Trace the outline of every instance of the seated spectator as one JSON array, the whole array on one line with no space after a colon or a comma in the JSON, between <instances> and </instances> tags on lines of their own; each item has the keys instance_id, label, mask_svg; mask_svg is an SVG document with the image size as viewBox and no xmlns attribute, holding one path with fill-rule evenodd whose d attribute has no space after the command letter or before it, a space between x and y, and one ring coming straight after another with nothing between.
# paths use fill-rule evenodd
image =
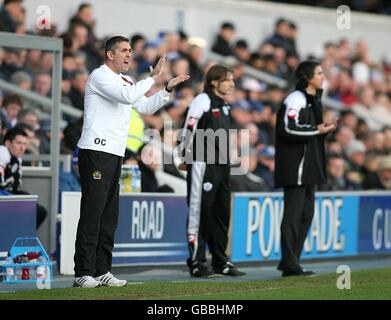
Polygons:
<instances>
[{"instance_id":1,"label":"seated spectator","mask_svg":"<svg viewBox=\"0 0 391 320\"><path fill-rule=\"evenodd\" d=\"M77 149L73 152L71 162L71 168L70 172L66 172L61 166L60 169L60 174L59 197L59 208L61 208L61 193L67 191L81 191L80 177L79 173L78 162L78 154L79 150Z\"/></svg>"},{"instance_id":2,"label":"seated spectator","mask_svg":"<svg viewBox=\"0 0 391 320\"><path fill-rule=\"evenodd\" d=\"M35 131L39 129L39 119L37 114L34 110L30 109L22 109L18 114L17 119L17 123L23 123L28 125Z\"/></svg>"},{"instance_id":3,"label":"seated spectator","mask_svg":"<svg viewBox=\"0 0 391 320\"><path fill-rule=\"evenodd\" d=\"M27 140L27 136L25 132L18 128L13 128L7 132L4 138L4 145L0 147L0 188L3 194L26 195L29 193L20 189L22 173L21 170L22 160L21 160L26 150ZM37 203L37 228L41 225L48 213L46 209Z\"/></svg>"},{"instance_id":4,"label":"seated spectator","mask_svg":"<svg viewBox=\"0 0 391 320\"><path fill-rule=\"evenodd\" d=\"M32 86L32 79L31 75L28 72L21 70L12 74L11 78L10 79L12 83L16 85L20 88L26 90L31 90Z\"/></svg>"},{"instance_id":5,"label":"seated spectator","mask_svg":"<svg viewBox=\"0 0 391 320\"><path fill-rule=\"evenodd\" d=\"M231 190L234 192L260 192L269 190L264 180L260 177L254 174L257 164L256 149L251 149L249 155L241 157L241 167L245 170L245 174L235 175L231 175L230 181L231 183Z\"/></svg>"},{"instance_id":6,"label":"seated spectator","mask_svg":"<svg viewBox=\"0 0 391 320\"><path fill-rule=\"evenodd\" d=\"M233 24L229 22L226 22L221 25L219 34L218 35L212 47L212 51L218 54L225 56L234 56L234 53L230 43L234 40L235 36L235 28Z\"/></svg>"},{"instance_id":7,"label":"seated spectator","mask_svg":"<svg viewBox=\"0 0 391 320\"><path fill-rule=\"evenodd\" d=\"M206 44L202 38L193 37L189 39L189 48L186 57L189 62L189 71L191 83L198 84L202 82L204 77L201 66L202 65L203 51Z\"/></svg>"},{"instance_id":8,"label":"seated spectator","mask_svg":"<svg viewBox=\"0 0 391 320\"><path fill-rule=\"evenodd\" d=\"M364 168L366 157L366 149L365 144L358 140L354 140L345 148L345 152L347 159L347 178L351 181L357 184L361 185L364 179L365 175L365 168Z\"/></svg>"},{"instance_id":9,"label":"seated spectator","mask_svg":"<svg viewBox=\"0 0 391 320\"><path fill-rule=\"evenodd\" d=\"M73 106L80 110L84 111L84 99L85 89L88 77L88 73L89 72L77 70L79 71L74 72L72 77L71 84L71 88L69 93L69 97Z\"/></svg>"},{"instance_id":10,"label":"seated spectator","mask_svg":"<svg viewBox=\"0 0 391 320\"><path fill-rule=\"evenodd\" d=\"M40 142L39 138L37 138L34 130L31 126L25 123L17 123L15 127L14 128L20 129L24 131L26 133L27 137L26 149L25 153L27 154L38 155L40 154ZM30 163L26 164L24 161L24 165L35 165L35 162Z\"/></svg>"},{"instance_id":11,"label":"seated spectator","mask_svg":"<svg viewBox=\"0 0 391 320\"><path fill-rule=\"evenodd\" d=\"M137 158L138 163L141 173L141 192L175 192L170 186L166 185L159 186L158 183L155 172L159 169L161 162L161 151L155 147L151 145L143 145L139 150Z\"/></svg>"},{"instance_id":12,"label":"seated spectator","mask_svg":"<svg viewBox=\"0 0 391 320\"><path fill-rule=\"evenodd\" d=\"M259 153L258 158L258 164L256 169L254 172L257 176L261 177L264 181L269 190L273 189L274 185L275 156L275 148L272 146L267 146L262 149Z\"/></svg>"},{"instance_id":13,"label":"seated spectator","mask_svg":"<svg viewBox=\"0 0 391 320\"><path fill-rule=\"evenodd\" d=\"M23 103L20 97L16 95L10 95L5 98L3 103L3 107L1 111L6 122L6 129L10 129L15 126L19 112L21 111L23 107Z\"/></svg>"},{"instance_id":14,"label":"seated spectator","mask_svg":"<svg viewBox=\"0 0 391 320\"><path fill-rule=\"evenodd\" d=\"M349 180L345 174L345 167L344 160L342 156L338 154L331 154L327 157L326 166L326 171L328 179L327 184L319 187L319 190L325 191L348 190L360 190L361 186L354 182Z\"/></svg>"},{"instance_id":15,"label":"seated spectator","mask_svg":"<svg viewBox=\"0 0 391 320\"><path fill-rule=\"evenodd\" d=\"M20 21L20 17L22 14L23 9L22 6L22 0L4 0L3 7L1 11L0 12L0 31L16 33L17 32Z\"/></svg>"},{"instance_id":16,"label":"seated spectator","mask_svg":"<svg viewBox=\"0 0 391 320\"><path fill-rule=\"evenodd\" d=\"M374 189L387 190L391 190L391 156L389 155L385 156L380 160L379 167L376 173L370 173L366 178L363 183L363 188L366 189Z\"/></svg>"},{"instance_id":17,"label":"seated spectator","mask_svg":"<svg viewBox=\"0 0 391 320\"><path fill-rule=\"evenodd\" d=\"M288 54L292 54L297 55L296 45L295 43L297 35L297 29L296 25L292 22L284 18L279 18L275 24L274 34L267 38L264 43L273 45L274 47L278 46L284 48Z\"/></svg>"},{"instance_id":18,"label":"seated spectator","mask_svg":"<svg viewBox=\"0 0 391 320\"><path fill-rule=\"evenodd\" d=\"M233 50L235 55L238 60L245 63L249 63L250 62L251 54L248 44L245 39L241 39L236 42L236 43Z\"/></svg>"},{"instance_id":19,"label":"seated spectator","mask_svg":"<svg viewBox=\"0 0 391 320\"><path fill-rule=\"evenodd\" d=\"M76 148L81 135L83 124L83 117L81 117L75 121L69 122L67 126L65 127L63 132L64 136L64 146L70 150L75 150Z\"/></svg>"},{"instance_id":20,"label":"seated spectator","mask_svg":"<svg viewBox=\"0 0 391 320\"><path fill-rule=\"evenodd\" d=\"M48 118L46 119L42 119L40 122L40 128L37 132L37 136L39 137L41 144L40 152L43 154L50 154L50 146L52 134L51 129L51 120L52 119ZM75 150L76 147L72 149L67 146L64 141L64 131L68 123L63 120L60 120L59 126L60 148L60 154L69 154L73 152L72 150Z\"/></svg>"}]
</instances>

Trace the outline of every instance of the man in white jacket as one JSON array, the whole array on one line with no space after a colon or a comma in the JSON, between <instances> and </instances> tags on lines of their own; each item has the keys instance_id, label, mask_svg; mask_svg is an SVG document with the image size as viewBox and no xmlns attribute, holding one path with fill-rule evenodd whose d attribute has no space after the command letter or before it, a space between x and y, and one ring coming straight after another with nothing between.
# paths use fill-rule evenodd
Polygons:
<instances>
[{"instance_id":1,"label":"man in white jacket","mask_svg":"<svg viewBox=\"0 0 391 320\"><path fill-rule=\"evenodd\" d=\"M144 96L162 75L166 57L162 56L154 69L150 67L151 75L135 84L129 76L121 74L128 70L132 51L128 39L120 36L110 38L106 43L105 50L105 64L92 72L87 82L85 93L84 123L81 137L78 143L79 150L79 167L82 193L80 218L78 225L75 247L75 277L74 286L86 288L96 287L101 285L110 286L125 286L127 281L118 279L111 274L112 254L114 242L114 235L118 220L119 194L119 181L123 157L125 153L131 110L134 106L139 113L153 114L168 102L170 93L176 85L188 79L189 75L184 75L171 79L167 84L165 88L148 98Z\"/></svg>"}]
</instances>

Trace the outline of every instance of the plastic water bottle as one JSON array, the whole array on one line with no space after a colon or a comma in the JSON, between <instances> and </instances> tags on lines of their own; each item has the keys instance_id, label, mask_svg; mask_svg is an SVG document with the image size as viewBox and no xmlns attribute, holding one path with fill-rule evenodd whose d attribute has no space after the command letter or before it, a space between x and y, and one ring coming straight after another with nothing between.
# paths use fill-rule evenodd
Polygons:
<instances>
[{"instance_id":1,"label":"plastic water bottle","mask_svg":"<svg viewBox=\"0 0 391 320\"><path fill-rule=\"evenodd\" d=\"M137 192L141 192L141 171L139 167L137 167Z\"/></svg>"},{"instance_id":2,"label":"plastic water bottle","mask_svg":"<svg viewBox=\"0 0 391 320\"><path fill-rule=\"evenodd\" d=\"M122 166L121 185L121 191L125 193L133 192L132 191L132 169L130 165L124 165Z\"/></svg>"},{"instance_id":3,"label":"plastic water bottle","mask_svg":"<svg viewBox=\"0 0 391 320\"><path fill-rule=\"evenodd\" d=\"M41 256L38 257L37 262L41 264L37 266L36 273L36 279L43 280L47 278L47 268L45 264L47 261L45 257L41 255Z\"/></svg>"},{"instance_id":4,"label":"plastic water bottle","mask_svg":"<svg viewBox=\"0 0 391 320\"><path fill-rule=\"evenodd\" d=\"M15 270L15 280L22 280L22 268L20 267L16 267Z\"/></svg>"},{"instance_id":5,"label":"plastic water bottle","mask_svg":"<svg viewBox=\"0 0 391 320\"><path fill-rule=\"evenodd\" d=\"M7 267L6 268L6 281L11 281L15 280L15 268L11 266ZM5 264L13 264L14 262L11 256L9 254L8 256L5 260Z\"/></svg>"},{"instance_id":6,"label":"plastic water bottle","mask_svg":"<svg viewBox=\"0 0 391 320\"><path fill-rule=\"evenodd\" d=\"M132 186L133 192L141 192L141 172L138 166L134 166L133 169L133 175Z\"/></svg>"}]
</instances>

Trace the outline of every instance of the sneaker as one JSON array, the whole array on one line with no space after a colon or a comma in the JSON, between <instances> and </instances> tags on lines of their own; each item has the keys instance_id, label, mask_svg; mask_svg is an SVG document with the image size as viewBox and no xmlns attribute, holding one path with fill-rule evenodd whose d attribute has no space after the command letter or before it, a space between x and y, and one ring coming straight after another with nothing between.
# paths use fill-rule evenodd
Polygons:
<instances>
[{"instance_id":1,"label":"sneaker","mask_svg":"<svg viewBox=\"0 0 391 320\"><path fill-rule=\"evenodd\" d=\"M242 276L246 275L246 273L239 270L229 261L227 261L223 266L219 268L215 268L214 271L219 274L231 276Z\"/></svg>"},{"instance_id":2,"label":"sneaker","mask_svg":"<svg viewBox=\"0 0 391 320\"><path fill-rule=\"evenodd\" d=\"M211 278L217 276L206 264L195 263L193 264L188 261L189 271L189 272L192 277Z\"/></svg>"},{"instance_id":3,"label":"sneaker","mask_svg":"<svg viewBox=\"0 0 391 320\"><path fill-rule=\"evenodd\" d=\"M93 288L98 287L102 284L100 282L96 280L91 276L83 276L81 277L76 277L73 284L73 287L89 288Z\"/></svg>"},{"instance_id":4,"label":"sneaker","mask_svg":"<svg viewBox=\"0 0 391 320\"><path fill-rule=\"evenodd\" d=\"M99 282L104 286L119 287L125 286L127 284L127 280L121 280L115 277L111 272L107 272L107 273L95 278L95 280Z\"/></svg>"},{"instance_id":5,"label":"sneaker","mask_svg":"<svg viewBox=\"0 0 391 320\"><path fill-rule=\"evenodd\" d=\"M191 276L193 277L210 278L215 276L215 273L209 268L205 266L201 265L196 265L189 270Z\"/></svg>"}]
</instances>

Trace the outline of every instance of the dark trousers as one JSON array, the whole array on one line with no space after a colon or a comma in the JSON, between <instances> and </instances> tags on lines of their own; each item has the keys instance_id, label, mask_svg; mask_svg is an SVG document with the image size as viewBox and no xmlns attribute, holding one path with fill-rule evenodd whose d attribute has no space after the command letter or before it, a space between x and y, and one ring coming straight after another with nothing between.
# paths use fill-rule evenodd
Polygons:
<instances>
[{"instance_id":1,"label":"dark trousers","mask_svg":"<svg viewBox=\"0 0 391 320\"><path fill-rule=\"evenodd\" d=\"M230 166L220 165L210 165L200 162L194 162L189 168L187 178L187 199L189 207L189 214L187 224L188 245L190 256L187 263L195 264L197 263L206 264L206 259L205 252L207 244L212 257L212 265L216 267L222 267L228 260L226 253L225 253L228 241L228 233L230 218L230 190L229 186L230 170Z\"/></svg>"},{"instance_id":2,"label":"dark trousers","mask_svg":"<svg viewBox=\"0 0 391 320\"><path fill-rule=\"evenodd\" d=\"M119 197L119 181L122 163L122 158L115 155L92 150L80 149L78 159L82 194L81 203L80 217L77 230L74 259L75 265L75 276L80 277L85 275L89 275L95 277L106 273L111 270L112 258L112 252L114 244L114 234L118 223Z\"/></svg>"},{"instance_id":3,"label":"dark trousers","mask_svg":"<svg viewBox=\"0 0 391 320\"><path fill-rule=\"evenodd\" d=\"M311 185L305 186L290 186L284 187L284 208L283 219L281 225L281 260L278 267L279 270L300 270L301 268L299 261L307 233L311 225L314 213L315 191L315 186Z\"/></svg>"}]
</instances>

